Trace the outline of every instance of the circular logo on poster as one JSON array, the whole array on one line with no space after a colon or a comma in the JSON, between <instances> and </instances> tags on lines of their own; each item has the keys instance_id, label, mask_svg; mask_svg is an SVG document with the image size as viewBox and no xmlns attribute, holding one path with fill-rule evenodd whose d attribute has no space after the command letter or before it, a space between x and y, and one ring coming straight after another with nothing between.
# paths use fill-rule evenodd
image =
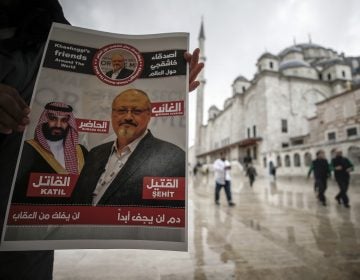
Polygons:
<instances>
[{"instance_id":1,"label":"circular logo on poster","mask_svg":"<svg viewBox=\"0 0 360 280\"><path fill-rule=\"evenodd\" d=\"M141 54L137 49L132 46L125 44L112 44L103 47L97 51L93 59L93 69L96 76L102 81L110 85L117 86L122 86L128 84L132 82L140 76L142 71L144 67L144 63L143 58Z\"/></svg>"}]
</instances>

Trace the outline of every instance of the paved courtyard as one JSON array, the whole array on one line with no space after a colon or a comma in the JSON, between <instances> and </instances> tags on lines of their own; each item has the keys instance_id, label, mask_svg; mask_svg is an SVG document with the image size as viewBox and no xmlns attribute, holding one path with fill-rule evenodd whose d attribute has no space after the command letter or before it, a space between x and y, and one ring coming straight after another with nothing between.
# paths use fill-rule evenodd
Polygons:
<instances>
[{"instance_id":1,"label":"paved courtyard","mask_svg":"<svg viewBox=\"0 0 360 280\"><path fill-rule=\"evenodd\" d=\"M56 251L54 273L54 280L67 279L167 279L277 279L340 279L360 279L360 184L352 183L349 191L351 208L347 209L338 205L334 199L338 187L330 180L327 193L328 206L324 207L317 202L313 188L313 181L301 178L291 179L278 178L276 183L266 178L257 179L252 189L242 175L234 176L232 189L235 207L228 207L225 198L225 194L221 193L221 206L215 206L213 196L213 177L200 175L196 178L190 179L189 194L189 252L176 252L132 250L68 250Z\"/></svg>"}]
</instances>

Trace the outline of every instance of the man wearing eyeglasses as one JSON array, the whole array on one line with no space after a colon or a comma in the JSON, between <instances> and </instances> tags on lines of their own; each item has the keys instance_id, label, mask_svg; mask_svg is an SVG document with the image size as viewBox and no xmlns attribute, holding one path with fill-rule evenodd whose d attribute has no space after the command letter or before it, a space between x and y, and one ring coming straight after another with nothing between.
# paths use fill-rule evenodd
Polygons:
<instances>
[{"instance_id":1,"label":"man wearing eyeglasses","mask_svg":"<svg viewBox=\"0 0 360 280\"><path fill-rule=\"evenodd\" d=\"M122 92L113 100L111 117L113 130L117 136L117 140L96 147L91 150L79 179L73 195L74 203L98 205L141 205L164 206L184 206L184 201L160 200L150 200L142 199L143 180L144 176L159 177L185 177L185 152L175 145L154 137L148 127L151 117L151 101L144 91L137 89L130 89Z\"/></svg>"}]
</instances>

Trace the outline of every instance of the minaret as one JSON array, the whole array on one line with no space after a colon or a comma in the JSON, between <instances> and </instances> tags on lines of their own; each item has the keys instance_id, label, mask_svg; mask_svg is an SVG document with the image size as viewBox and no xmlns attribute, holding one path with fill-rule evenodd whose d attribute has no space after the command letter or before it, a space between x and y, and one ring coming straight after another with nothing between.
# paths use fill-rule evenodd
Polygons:
<instances>
[{"instance_id":1,"label":"minaret","mask_svg":"<svg viewBox=\"0 0 360 280\"><path fill-rule=\"evenodd\" d=\"M197 90L196 97L197 95L196 104L196 128L195 155L198 155L200 153L202 145L203 145L201 137L201 127L203 124L204 102L204 88L205 84L204 69L199 73L198 78L200 84ZM205 57L205 40L204 25L203 20L202 18L201 24L200 31L198 39L199 40L200 56L199 61L205 63L206 58Z\"/></svg>"}]
</instances>

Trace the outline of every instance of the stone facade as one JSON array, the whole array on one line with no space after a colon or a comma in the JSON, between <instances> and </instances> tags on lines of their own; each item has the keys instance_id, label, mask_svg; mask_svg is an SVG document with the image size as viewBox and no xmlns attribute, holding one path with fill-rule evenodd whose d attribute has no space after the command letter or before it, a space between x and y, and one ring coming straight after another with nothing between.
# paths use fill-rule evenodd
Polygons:
<instances>
[{"instance_id":1,"label":"stone facade","mask_svg":"<svg viewBox=\"0 0 360 280\"><path fill-rule=\"evenodd\" d=\"M251 156L259 174L268 174L269 161L273 161L278 167L278 173L286 175L297 175L306 174L309 165L317 150L321 148L325 149L330 157L330 151L335 147L343 149L345 156L350 156L355 163L360 165L360 161L356 155L360 145L360 122L359 91L350 89L358 87L360 69L358 56L349 58L331 49L310 43L296 45L285 49L277 55L266 53L260 56L256 64L258 69L253 79L249 80L242 76L237 77L232 85L233 91L232 97L225 100L223 110L219 109L215 106L210 107L208 114L208 121L205 126L197 118L197 128L196 155L197 161L211 169L212 162L219 156L220 152L225 152L228 159L234 163L242 163L246 156ZM202 96L197 100L202 100L205 88L203 83L197 93ZM327 141L328 133L335 132L336 140ZM197 108L201 110L204 105L198 103ZM204 47L205 37L200 42ZM345 136L351 134L350 138Z\"/></svg>"}]
</instances>

